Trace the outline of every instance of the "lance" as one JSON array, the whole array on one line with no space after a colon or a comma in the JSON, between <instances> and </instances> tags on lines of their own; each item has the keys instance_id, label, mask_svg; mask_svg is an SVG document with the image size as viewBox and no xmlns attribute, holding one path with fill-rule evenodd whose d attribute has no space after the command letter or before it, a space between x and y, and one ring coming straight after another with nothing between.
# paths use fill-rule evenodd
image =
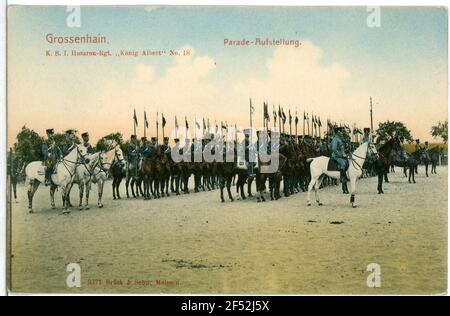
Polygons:
<instances>
[{"instance_id":1,"label":"lance","mask_svg":"<svg viewBox=\"0 0 450 316\"><path fill-rule=\"evenodd\" d=\"M315 122L314 114L312 114L311 119L311 131L313 138L316 136L315 133L316 135L315 131L316 127Z\"/></svg>"},{"instance_id":2,"label":"lance","mask_svg":"<svg viewBox=\"0 0 450 316\"><path fill-rule=\"evenodd\" d=\"M274 120L273 125L275 131L276 128L276 123L277 119L276 112L274 104L273 105L273 112Z\"/></svg>"},{"instance_id":3,"label":"lance","mask_svg":"<svg viewBox=\"0 0 450 316\"><path fill-rule=\"evenodd\" d=\"M319 137L321 140L321 123L320 116L318 120L319 133Z\"/></svg>"},{"instance_id":4,"label":"lance","mask_svg":"<svg viewBox=\"0 0 450 316\"><path fill-rule=\"evenodd\" d=\"M175 114L175 138L178 138L178 124L177 117Z\"/></svg>"},{"instance_id":5,"label":"lance","mask_svg":"<svg viewBox=\"0 0 450 316\"><path fill-rule=\"evenodd\" d=\"M279 132L281 133L282 129L281 128L281 123L282 119L281 108L279 104L278 117Z\"/></svg>"},{"instance_id":6,"label":"lance","mask_svg":"<svg viewBox=\"0 0 450 316\"><path fill-rule=\"evenodd\" d=\"M134 113L133 117L134 125L133 123L134 130L133 128L134 132L133 134L136 135L136 127L138 123L137 121L137 117L135 109L134 108Z\"/></svg>"},{"instance_id":7,"label":"lance","mask_svg":"<svg viewBox=\"0 0 450 316\"><path fill-rule=\"evenodd\" d=\"M309 112L307 115L307 122L308 132L308 136L310 136L310 126L309 121L310 117L309 116Z\"/></svg>"},{"instance_id":8,"label":"lance","mask_svg":"<svg viewBox=\"0 0 450 316\"><path fill-rule=\"evenodd\" d=\"M297 110L296 110L295 125L295 131L296 139L296 143L298 143L298 131L297 133L298 119Z\"/></svg>"},{"instance_id":9,"label":"lance","mask_svg":"<svg viewBox=\"0 0 450 316\"><path fill-rule=\"evenodd\" d=\"M292 120L291 111L289 108L289 128L290 132L289 133L291 138L292 132L292 125L291 127Z\"/></svg>"},{"instance_id":10,"label":"lance","mask_svg":"<svg viewBox=\"0 0 450 316\"><path fill-rule=\"evenodd\" d=\"M303 138L301 139L304 139L305 135L305 127L306 115L304 111L303 120L303 136L302 134Z\"/></svg>"},{"instance_id":11,"label":"lance","mask_svg":"<svg viewBox=\"0 0 450 316\"><path fill-rule=\"evenodd\" d=\"M157 111L156 120L156 134L157 144L159 144L159 124L158 120L159 114Z\"/></svg>"},{"instance_id":12,"label":"lance","mask_svg":"<svg viewBox=\"0 0 450 316\"><path fill-rule=\"evenodd\" d=\"M163 112L162 114L162 132L163 142L164 140L165 134L164 132L164 128L166 123L165 118Z\"/></svg>"},{"instance_id":13,"label":"lance","mask_svg":"<svg viewBox=\"0 0 450 316\"><path fill-rule=\"evenodd\" d=\"M194 118L195 122L193 123L195 123L194 130L194 138L196 141L197 137L197 123L198 125L196 114Z\"/></svg>"},{"instance_id":14,"label":"lance","mask_svg":"<svg viewBox=\"0 0 450 316\"><path fill-rule=\"evenodd\" d=\"M148 123L146 115L146 111L144 109L144 137L146 137L146 128L148 127Z\"/></svg>"}]
</instances>

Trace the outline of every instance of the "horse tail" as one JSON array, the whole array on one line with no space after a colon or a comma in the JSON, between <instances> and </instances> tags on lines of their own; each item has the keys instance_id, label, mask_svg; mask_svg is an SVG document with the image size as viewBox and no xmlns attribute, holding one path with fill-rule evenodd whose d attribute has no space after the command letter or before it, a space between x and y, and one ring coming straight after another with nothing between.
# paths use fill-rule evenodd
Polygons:
<instances>
[{"instance_id":1,"label":"horse tail","mask_svg":"<svg viewBox=\"0 0 450 316\"><path fill-rule=\"evenodd\" d=\"M314 159L315 158L308 158L306 159L307 163L311 163Z\"/></svg>"}]
</instances>

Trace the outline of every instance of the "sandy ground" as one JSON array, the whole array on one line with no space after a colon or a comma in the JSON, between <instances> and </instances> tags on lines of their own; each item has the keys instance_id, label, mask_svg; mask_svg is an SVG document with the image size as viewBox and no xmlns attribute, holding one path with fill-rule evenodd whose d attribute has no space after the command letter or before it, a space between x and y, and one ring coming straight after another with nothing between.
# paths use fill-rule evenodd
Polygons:
<instances>
[{"instance_id":1,"label":"sandy ground","mask_svg":"<svg viewBox=\"0 0 450 316\"><path fill-rule=\"evenodd\" d=\"M22 184L18 189L18 203L12 204L12 290L17 292L98 292L184 293L443 293L447 287L447 167L438 167L438 174L425 179L423 167L419 167L418 184L408 184L399 169L391 176L391 183L385 185L385 195L376 195L376 178L363 179L358 182L358 200L360 207L356 209L349 208L349 196L341 194L339 188L334 186L321 190L324 206L306 207L306 193L301 193L274 202L256 203L254 198L250 200L220 203L218 190L148 201L137 199L112 200L110 182L106 184L103 209L96 208L96 187L91 195L92 209L80 212L74 207L69 215L60 215L60 210L50 210L48 188L40 187L35 197L35 215L27 212L26 189ZM73 262L79 263L81 268L81 288L68 288L66 266ZM378 263L381 268L381 288L369 288L365 282L370 273L365 270L369 263ZM78 189L74 187L71 200L77 201Z\"/></svg>"}]
</instances>

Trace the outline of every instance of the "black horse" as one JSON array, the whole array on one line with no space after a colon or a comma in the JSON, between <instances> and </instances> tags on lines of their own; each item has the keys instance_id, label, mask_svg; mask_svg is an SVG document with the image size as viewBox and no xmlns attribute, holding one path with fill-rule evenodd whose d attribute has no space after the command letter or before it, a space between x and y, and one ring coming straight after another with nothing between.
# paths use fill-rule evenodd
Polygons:
<instances>
[{"instance_id":1,"label":"black horse","mask_svg":"<svg viewBox=\"0 0 450 316\"><path fill-rule=\"evenodd\" d=\"M387 175L389 171L391 153L395 150L401 150L401 143L398 137L393 137L385 143L379 147L378 152L378 157L373 163L372 167L378 177L378 187L377 185L378 194L385 194L382 187L383 183L383 180L388 183L389 181Z\"/></svg>"},{"instance_id":2,"label":"black horse","mask_svg":"<svg viewBox=\"0 0 450 316\"><path fill-rule=\"evenodd\" d=\"M431 164L431 174L437 174L436 169L436 167L439 162L439 156L441 155L442 149L438 146L431 148L429 151L430 160Z\"/></svg>"}]
</instances>

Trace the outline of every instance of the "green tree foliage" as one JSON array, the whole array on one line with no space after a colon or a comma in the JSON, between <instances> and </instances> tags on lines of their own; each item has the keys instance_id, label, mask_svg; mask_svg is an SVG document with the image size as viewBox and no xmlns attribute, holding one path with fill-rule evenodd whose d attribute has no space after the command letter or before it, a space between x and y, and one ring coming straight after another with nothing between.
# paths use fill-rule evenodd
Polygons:
<instances>
[{"instance_id":1,"label":"green tree foliage","mask_svg":"<svg viewBox=\"0 0 450 316\"><path fill-rule=\"evenodd\" d=\"M24 163L28 163L32 161L42 160L41 150L44 139L37 133L33 130L30 129L25 126L23 126L21 130L16 137L17 141L14 145L14 150L17 158Z\"/></svg>"},{"instance_id":2,"label":"green tree foliage","mask_svg":"<svg viewBox=\"0 0 450 316\"><path fill-rule=\"evenodd\" d=\"M122 146L123 144L123 137L121 133L119 132L115 132L117 133L112 133L105 136L99 139L95 147L96 151L105 151L110 150L113 144L118 144Z\"/></svg>"},{"instance_id":3,"label":"green tree foliage","mask_svg":"<svg viewBox=\"0 0 450 316\"><path fill-rule=\"evenodd\" d=\"M399 137L401 141L412 141L411 131L401 122L393 121L387 121L385 122L379 123L378 128L376 131L377 136L380 141L384 142L390 139L395 136Z\"/></svg>"},{"instance_id":4,"label":"green tree foliage","mask_svg":"<svg viewBox=\"0 0 450 316\"><path fill-rule=\"evenodd\" d=\"M55 133L53 137L54 140L56 145L60 147L67 142L67 137L66 133ZM79 137L75 134L74 135L73 140L74 138L74 143L79 144L81 144L81 141Z\"/></svg>"},{"instance_id":5,"label":"green tree foliage","mask_svg":"<svg viewBox=\"0 0 450 316\"><path fill-rule=\"evenodd\" d=\"M448 137L448 121L444 121L446 122L438 122L438 124L434 126L432 126L431 130L431 134L434 138L439 137L441 137L442 138L444 143L447 143Z\"/></svg>"}]
</instances>

